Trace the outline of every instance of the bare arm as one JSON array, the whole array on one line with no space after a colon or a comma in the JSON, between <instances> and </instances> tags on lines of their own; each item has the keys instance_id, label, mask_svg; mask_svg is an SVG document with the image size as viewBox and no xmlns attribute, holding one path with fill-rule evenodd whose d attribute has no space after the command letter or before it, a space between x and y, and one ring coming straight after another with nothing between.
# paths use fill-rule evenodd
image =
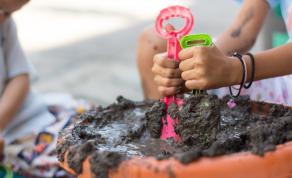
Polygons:
<instances>
[{"instance_id":1,"label":"bare arm","mask_svg":"<svg viewBox=\"0 0 292 178\"><path fill-rule=\"evenodd\" d=\"M3 131L8 124L9 124L11 120L15 115L23 103L28 93L29 89L29 76L26 74L22 74L10 79L5 89L3 94L0 99L0 131Z\"/></svg>"},{"instance_id":2,"label":"bare arm","mask_svg":"<svg viewBox=\"0 0 292 178\"><path fill-rule=\"evenodd\" d=\"M180 64L180 68L182 72L182 77L186 82L185 84L188 89L211 89L238 84L240 84L242 79L242 66L238 59L224 55L215 45L211 47L194 47L185 49L180 53L180 57L182 61ZM255 54L255 80L267 79L268 78L292 74L292 43L290 43L280 47L265 51ZM244 55L244 58L247 63L248 75L250 80L251 71L250 73L251 65L251 61L248 56Z\"/></svg>"},{"instance_id":3,"label":"bare arm","mask_svg":"<svg viewBox=\"0 0 292 178\"><path fill-rule=\"evenodd\" d=\"M181 78L185 81L185 86L189 89L213 89L238 84L240 84L242 79L242 66L238 59L229 56L235 51L243 53L249 50L254 43L269 10L269 6L265 0L245 0L243 5L239 13L230 27L220 36L215 45L211 47L202 47L196 46L184 49L180 53L180 58L182 61L179 66L181 74ZM292 43L281 47L259 53L255 55L256 64L255 65L255 80L259 80L283 75L292 74ZM174 67L169 64L163 64L158 60L154 63L160 66L160 68L154 67L156 76L162 76L157 83L160 86L164 86L163 95L171 95L176 94L179 88L181 88L181 82L178 82L179 74L176 74ZM250 79L251 72L250 61L247 56L244 56L247 65L248 74Z\"/></svg>"},{"instance_id":4,"label":"bare arm","mask_svg":"<svg viewBox=\"0 0 292 178\"><path fill-rule=\"evenodd\" d=\"M255 80L260 80L274 77L287 75L292 74L292 42L277 48L275 48L268 50L255 54L255 68L256 66L255 75ZM248 63L248 69L250 69L250 62L251 61L246 58L250 58L248 56L244 56L246 59L245 59ZM239 76L236 83L240 83L240 77ZM240 66L236 67L239 69Z\"/></svg>"},{"instance_id":5,"label":"bare arm","mask_svg":"<svg viewBox=\"0 0 292 178\"><path fill-rule=\"evenodd\" d=\"M232 24L221 34L216 43L216 46L226 55L232 55L235 51L242 53L247 52L253 45L267 15L270 8L266 1L267 0L245 0L237 16Z\"/></svg>"}]
</instances>

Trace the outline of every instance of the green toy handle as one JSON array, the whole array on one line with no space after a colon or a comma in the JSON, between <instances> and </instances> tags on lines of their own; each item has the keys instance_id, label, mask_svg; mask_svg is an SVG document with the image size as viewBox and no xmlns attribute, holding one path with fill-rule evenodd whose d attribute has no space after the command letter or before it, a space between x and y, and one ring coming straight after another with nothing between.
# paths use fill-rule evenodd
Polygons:
<instances>
[{"instance_id":1,"label":"green toy handle","mask_svg":"<svg viewBox=\"0 0 292 178\"><path fill-rule=\"evenodd\" d=\"M207 34L194 34L192 35L187 35L183 37L180 41L181 48L183 49L194 46L211 46L212 44L212 38ZM194 90L191 92L195 95L206 94L206 91L204 90Z\"/></svg>"},{"instance_id":2,"label":"green toy handle","mask_svg":"<svg viewBox=\"0 0 292 178\"><path fill-rule=\"evenodd\" d=\"M180 41L180 44L182 49L194 46L211 46L212 44L212 38L207 34L194 34L192 35L187 35L183 37Z\"/></svg>"}]
</instances>

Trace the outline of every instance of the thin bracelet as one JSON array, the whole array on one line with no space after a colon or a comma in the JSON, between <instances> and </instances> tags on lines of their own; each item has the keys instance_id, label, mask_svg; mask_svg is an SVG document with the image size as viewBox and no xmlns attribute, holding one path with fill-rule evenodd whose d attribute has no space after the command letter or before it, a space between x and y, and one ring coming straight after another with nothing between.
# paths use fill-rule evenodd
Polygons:
<instances>
[{"instance_id":1,"label":"thin bracelet","mask_svg":"<svg viewBox=\"0 0 292 178\"><path fill-rule=\"evenodd\" d=\"M234 95L232 90L232 86L229 86L230 95L233 97L238 97L240 95L242 87L243 87L245 81L246 75L246 68L244 62L242 58L242 55L236 52L233 54L233 57L237 57L241 63L242 65L243 73L242 80L240 86L238 90L238 93L235 95Z\"/></svg>"},{"instance_id":2,"label":"thin bracelet","mask_svg":"<svg viewBox=\"0 0 292 178\"><path fill-rule=\"evenodd\" d=\"M246 62L243 57L242 55L238 54L236 55L240 55L243 63L244 67L245 76L243 84L244 84L243 86L245 89L245 84L247 81L248 72L247 71L247 66ZM231 87L236 90L240 90L242 88L239 88L241 87L237 88L234 86Z\"/></svg>"},{"instance_id":3,"label":"thin bracelet","mask_svg":"<svg viewBox=\"0 0 292 178\"><path fill-rule=\"evenodd\" d=\"M245 82L244 86L245 90L246 89L250 88L254 80L255 74L255 59L253 55L254 54L248 53L244 55L248 55L250 57L251 61L251 78L249 83L247 85Z\"/></svg>"}]
</instances>

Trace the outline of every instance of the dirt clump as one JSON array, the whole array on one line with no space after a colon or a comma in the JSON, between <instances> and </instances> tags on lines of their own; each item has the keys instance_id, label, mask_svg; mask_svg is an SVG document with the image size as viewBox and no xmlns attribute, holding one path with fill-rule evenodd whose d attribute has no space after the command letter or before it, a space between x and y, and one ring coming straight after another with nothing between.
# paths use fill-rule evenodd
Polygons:
<instances>
[{"instance_id":1,"label":"dirt clump","mask_svg":"<svg viewBox=\"0 0 292 178\"><path fill-rule=\"evenodd\" d=\"M155 138L159 138L161 134L162 124L161 120L164 116L165 118L166 105L162 102L158 101L153 104L153 105L145 114L147 122L146 126L150 133L151 137Z\"/></svg>"}]
</instances>

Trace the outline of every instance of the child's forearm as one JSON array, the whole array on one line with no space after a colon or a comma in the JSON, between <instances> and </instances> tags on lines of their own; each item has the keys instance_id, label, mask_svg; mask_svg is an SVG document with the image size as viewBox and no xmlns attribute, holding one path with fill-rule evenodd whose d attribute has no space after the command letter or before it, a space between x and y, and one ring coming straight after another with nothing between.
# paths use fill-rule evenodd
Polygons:
<instances>
[{"instance_id":1,"label":"child's forearm","mask_svg":"<svg viewBox=\"0 0 292 178\"><path fill-rule=\"evenodd\" d=\"M19 75L11 79L8 83L0 99L0 131L3 131L8 124L9 124L11 120L15 115L18 111L23 103L29 91L29 85L30 87L29 80L29 76L25 74L21 75Z\"/></svg>"},{"instance_id":2,"label":"child's forearm","mask_svg":"<svg viewBox=\"0 0 292 178\"><path fill-rule=\"evenodd\" d=\"M292 43L290 43L280 47L258 53L254 55L255 57L255 80L260 80L274 77L287 75L292 74ZM241 71L241 66L238 62L237 60L233 61L237 63L234 68L232 73L237 75L236 84L240 84L242 77L242 73L237 71ZM248 74L250 77L251 62L248 55L247 57L245 54L244 58L247 63Z\"/></svg>"},{"instance_id":3,"label":"child's forearm","mask_svg":"<svg viewBox=\"0 0 292 178\"><path fill-rule=\"evenodd\" d=\"M252 47L256 40L256 38L261 28L264 21L269 10L269 7L265 1L266 0L245 0L239 13L232 24L226 29L216 42L216 46L226 55L230 56L235 52L244 53L248 51Z\"/></svg>"},{"instance_id":4,"label":"child's forearm","mask_svg":"<svg viewBox=\"0 0 292 178\"><path fill-rule=\"evenodd\" d=\"M288 44L278 48L276 48L259 53L255 55L256 61L256 72L255 79L258 80L274 77L292 74L292 43Z\"/></svg>"}]
</instances>

